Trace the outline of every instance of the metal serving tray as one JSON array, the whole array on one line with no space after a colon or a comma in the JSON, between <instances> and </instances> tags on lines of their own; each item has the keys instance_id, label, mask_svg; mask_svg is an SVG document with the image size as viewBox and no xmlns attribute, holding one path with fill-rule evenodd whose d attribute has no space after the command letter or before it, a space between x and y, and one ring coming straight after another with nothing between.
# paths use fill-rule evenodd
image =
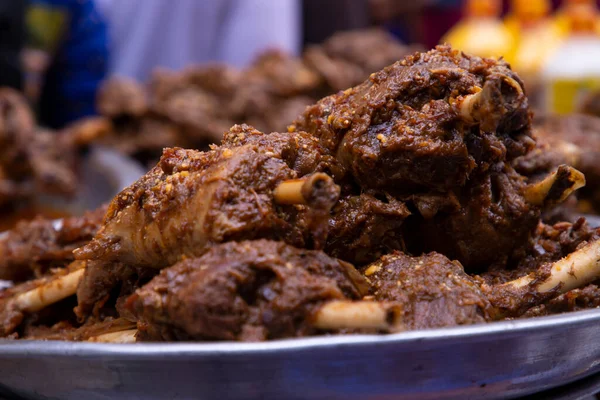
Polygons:
<instances>
[{"instance_id":1,"label":"metal serving tray","mask_svg":"<svg viewBox=\"0 0 600 400\"><path fill-rule=\"evenodd\" d=\"M562 386L600 372L600 309L554 316L453 328L407 332L384 336L361 335L320 337L260 343L211 343L115 344L0 340L0 397L35 399L145 399L263 399L267 400L308 399L328 400L479 399L515 398ZM577 390L595 389L599 386L596 378L588 378L585 388L577 383ZM600 218L588 217L592 226L600 226ZM544 392L539 398L576 398L571 396L552 397ZM126 167L115 167L116 177ZM115 157L98 152L97 157ZM136 171L125 181L135 179ZM126 185L121 180L115 187ZM116 164L104 160L103 165Z\"/></svg>"},{"instance_id":2,"label":"metal serving tray","mask_svg":"<svg viewBox=\"0 0 600 400\"><path fill-rule=\"evenodd\" d=\"M0 341L0 390L30 399L273 399L371 399L493 399L518 397L566 384L600 371L600 309L555 316L444 329L407 332L385 336L362 335L321 337L260 343L192 343L114 344L26 341Z\"/></svg>"}]
</instances>

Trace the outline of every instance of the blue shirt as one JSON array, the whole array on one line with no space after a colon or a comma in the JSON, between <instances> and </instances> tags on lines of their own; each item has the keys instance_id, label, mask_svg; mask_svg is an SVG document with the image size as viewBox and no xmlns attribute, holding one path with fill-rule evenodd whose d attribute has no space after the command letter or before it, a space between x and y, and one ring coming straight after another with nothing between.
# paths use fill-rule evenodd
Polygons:
<instances>
[{"instance_id":1,"label":"blue shirt","mask_svg":"<svg viewBox=\"0 0 600 400\"><path fill-rule=\"evenodd\" d=\"M45 76L40 103L40 119L43 124L57 128L82 117L96 114L95 102L96 92L101 82L106 76L108 65L108 37L106 24L97 10L93 0L31 0L28 22L32 44L39 47L51 54L52 62Z\"/></svg>"}]
</instances>

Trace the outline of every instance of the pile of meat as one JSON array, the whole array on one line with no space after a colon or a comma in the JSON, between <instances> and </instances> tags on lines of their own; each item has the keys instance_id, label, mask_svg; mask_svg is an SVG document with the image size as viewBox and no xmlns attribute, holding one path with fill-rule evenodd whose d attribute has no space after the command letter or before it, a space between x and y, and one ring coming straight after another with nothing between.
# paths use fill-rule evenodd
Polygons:
<instances>
[{"instance_id":1,"label":"pile of meat","mask_svg":"<svg viewBox=\"0 0 600 400\"><path fill-rule=\"evenodd\" d=\"M226 65L213 65L189 68L180 72L157 70L146 86L126 79L115 78L106 82L98 95L98 108L102 117L76 123L70 130L86 132L82 136L117 149L140 160L156 162L164 148L175 146L204 149L210 144L219 142L224 132L237 123L247 123L264 132L285 131L287 125L308 106L320 98L359 83L368 77L371 72L378 70L411 53L412 49L399 43L384 30L373 30L339 33L321 45L310 47L301 58L296 58L278 51L266 51L248 68L242 71Z\"/></svg>"},{"instance_id":2,"label":"pile of meat","mask_svg":"<svg viewBox=\"0 0 600 400\"><path fill-rule=\"evenodd\" d=\"M416 53L371 75L365 82L321 100L306 109L283 133L264 134L248 125L235 125L208 151L167 148L155 168L112 200L101 223L93 215L66 234L72 220L37 241L36 236L11 232L0 249L0 275L31 280L18 283L0 294L0 335L7 337L105 341L114 342L189 340L264 340L320 334L381 333L479 323L594 307L599 304L600 234L583 220L547 225L541 222L542 213L556 206L585 183L582 173L564 164L540 179L531 180L514 167L517 160L535 151L530 112L522 81L505 62L469 56L443 45L426 53ZM56 254L64 258L63 269L58 266ZM35 248L25 254L18 249ZM302 74L287 77L292 82ZM228 82L214 79L214 85Z\"/></svg>"},{"instance_id":3,"label":"pile of meat","mask_svg":"<svg viewBox=\"0 0 600 400\"><path fill-rule=\"evenodd\" d=\"M73 169L75 151L72 142L63 135L59 135L39 129L36 124L30 108L23 96L12 89L2 88L0 92L0 209L13 207L40 194L45 194L67 196L73 194L76 188L76 179Z\"/></svg>"}]
</instances>

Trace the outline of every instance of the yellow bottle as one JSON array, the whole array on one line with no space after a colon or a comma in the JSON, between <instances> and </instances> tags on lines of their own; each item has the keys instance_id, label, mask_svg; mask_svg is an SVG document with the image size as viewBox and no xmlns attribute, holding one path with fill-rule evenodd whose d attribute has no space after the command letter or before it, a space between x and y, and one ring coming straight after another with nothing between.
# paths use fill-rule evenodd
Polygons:
<instances>
[{"instance_id":1,"label":"yellow bottle","mask_svg":"<svg viewBox=\"0 0 600 400\"><path fill-rule=\"evenodd\" d=\"M562 4L560 8L556 13L554 19L554 23L556 27L561 33L563 35L568 35L570 30L570 21L569 14L571 10L578 8L586 7L593 13L597 14L598 8L596 0L563 0ZM596 17L596 28L600 34L600 21Z\"/></svg>"},{"instance_id":2,"label":"yellow bottle","mask_svg":"<svg viewBox=\"0 0 600 400\"><path fill-rule=\"evenodd\" d=\"M505 20L506 26L513 36L515 43L515 49L510 60L513 67L527 80L536 80L539 73L545 62L554 52L560 44L563 36L558 28L550 18L551 5L549 0L511 0L511 12Z\"/></svg>"},{"instance_id":3,"label":"yellow bottle","mask_svg":"<svg viewBox=\"0 0 600 400\"><path fill-rule=\"evenodd\" d=\"M570 33L552 56L547 61L542 71L542 77L544 84L544 107L547 112L566 114L577 111L588 92L600 89L600 35L597 30L598 12L597 8L584 5L570 8L565 14L567 28Z\"/></svg>"},{"instance_id":4,"label":"yellow bottle","mask_svg":"<svg viewBox=\"0 0 600 400\"><path fill-rule=\"evenodd\" d=\"M502 9L500 0L465 0L465 13L466 17L451 29L442 41L450 44L454 47L470 54L474 54L483 57L491 57L498 58L502 56L509 58L514 48L514 37L508 29L502 22L500 18Z\"/></svg>"}]
</instances>

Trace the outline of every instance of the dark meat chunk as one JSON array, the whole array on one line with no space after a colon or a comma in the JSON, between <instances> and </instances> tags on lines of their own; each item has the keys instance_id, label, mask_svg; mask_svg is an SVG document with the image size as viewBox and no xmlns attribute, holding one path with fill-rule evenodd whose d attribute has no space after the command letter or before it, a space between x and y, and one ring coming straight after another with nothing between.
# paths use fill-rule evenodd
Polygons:
<instances>
[{"instance_id":1,"label":"dark meat chunk","mask_svg":"<svg viewBox=\"0 0 600 400\"><path fill-rule=\"evenodd\" d=\"M352 195L344 197L335 205L329 223L329 238L326 248L326 252L333 256L353 263L357 265L364 265L395 249L404 249L404 245L401 228L404 220L411 214L405 204L391 197L379 199L372 195L365 193L358 195Z\"/></svg>"},{"instance_id":2,"label":"dark meat chunk","mask_svg":"<svg viewBox=\"0 0 600 400\"><path fill-rule=\"evenodd\" d=\"M103 83L98 92L97 104L98 110L101 114L109 117L130 116L137 117L141 116L146 112L148 107L145 89L135 81L125 78L112 78Z\"/></svg>"},{"instance_id":3,"label":"dark meat chunk","mask_svg":"<svg viewBox=\"0 0 600 400\"><path fill-rule=\"evenodd\" d=\"M522 317L526 318L549 315L596 308L600 307L600 287L596 284L591 284L580 289L575 289L560 295L543 304L528 310Z\"/></svg>"},{"instance_id":4,"label":"dark meat chunk","mask_svg":"<svg viewBox=\"0 0 600 400\"><path fill-rule=\"evenodd\" d=\"M418 253L424 251L438 251L452 259L458 259L471 270L488 268L493 262L505 266L513 254L528 246L528 240L538 223L540 216L540 208L527 202L523 195L526 181L507 164L497 164L481 177L475 179L460 192L459 208L452 212L440 212L430 219L417 216L407 222L405 228L408 248Z\"/></svg>"},{"instance_id":5,"label":"dark meat chunk","mask_svg":"<svg viewBox=\"0 0 600 400\"><path fill-rule=\"evenodd\" d=\"M306 131L319 138L322 145L337 158L345 169L347 179L356 183L344 194L355 195L365 191L379 198L393 198L397 203L387 201L400 212L400 202L410 213L394 236L397 248L417 254L429 251L437 251L461 262L468 271L483 269L494 263L504 263L525 244L537 225L542 209L551 205L545 200L555 188L561 193L575 181L568 177L570 169L564 167L551 191L537 186L532 192L527 181L511 165L514 159L525 154L533 148L529 108L521 80L505 62L468 56L447 46L440 46L427 53L418 53L377 72L360 85L321 100L298 118L290 130Z\"/></svg>"},{"instance_id":6,"label":"dark meat chunk","mask_svg":"<svg viewBox=\"0 0 600 400\"><path fill-rule=\"evenodd\" d=\"M252 341L311 335L320 332L311 323L311 318L320 305L331 300L348 299L360 299L364 293L364 281L352 266L331 258L321 252L296 249L281 242L260 241L231 242L214 247L200 258L188 259L164 270L148 284L137 291L127 302L133 313L137 316L141 340L233 340Z\"/></svg>"},{"instance_id":7,"label":"dark meat chunk","mask_svg":"<svg viewBox=\"0 0 600 400\"><path fill-rule=\"evenodd\" d=\"M67 138L42 131L36 131L34 118L30 109L22 95L10 89L0 89L0 206L6 205L44 193L66 195L73 194L76 184L76 180L72 167L74 150Z\"/></svg>"},{"instance_id":8,"label":"dark meat chunk","mask_svg":"<svg viewBox=\"0 0 600 400\"><path fill-rule=\"evenodd\" d=\"M515 259L507 266L492 266L484 273L480 275L487 283L494 285L513 280L535 271L543 264L557 261L572 253L587 243L600 239L600 228L591 228L584 218L580 218L574 223L562 222L550 225L540 223L537 227L528 244L521 253L515 253Z\"/></svg>"},{"instance_id":9,"label":"dark meat chunk","mask_svg":"<svg viewBox=\"0 0 600 400\"><path fill-rule=\"evenodd\" d=\"M81 217L74 217L66 218L61 221L53 221L39 217L31 221L21 222L13 229L7 232L0 240L0 279L16 281L21 281L35 276L39 277L46 273L48 269L56 267L64 267L74 260L73 250L88 243L95 235L101 225L106 208L100 208Z\"/></svg>"},{"instance_id":10,"label":"dark meat chunk","mask_svg":"<svg viewBox=\"0 0 600 400\"><path fill-rule=\"evenodd\" d=\"M579 201L578 207L581 212L588 213L600 213L600 169L597 161L600 156L600 117L573 114L565 116L554 115L550 116L538 116L534 121L535 133L539 142L536 150L519 159L515 160L515 168L524 175L535 178L555 169L559 164L569 164L583 172L586 178L586 186L576 193Z\"/></svg>"},{"instance_id":11,"label":"dark meat chunk","mask_svg":"<svg viewBox=\"0 0 600 400\"><path fill-rule=\"evenodd\" d=\"M372 294L377 301L395 301L404 305L404 324L409 329L425 329L486 322L490 318L489 314L491 307L485 295L475 281L465 273L461 263L452 261L438 253L431 253L418 257L412 257L396 252L380 259L364 270L365 275L372 285Z\"/></svg>"},{"instance_id":12,"label":"dark meat chunk","mask_svg":"<svg viewBox=\"0 0 600 400\"><path fill-rule=\"evenodd\" d=\"M212 245L228 241L261 238L277 239L301 247L320 247L325 239L328 213L340 192L330 178L315 181L315 190L325 196L322 202L312 201L316 206L277 201L274 192L282 182L300 178L316 172L328 172L335 177L336 166L331 157L324 155L317 140L306 134L277 134L265 135L247 126L235 126L224 138L223 145L206 152L178 149L167 149L157 166L138 181L115 197L110 205L102 228L92 242L76 252L76 259L88 260L88 269L79 290L79 307L85 315L109 285L98 282L96 269L108 268L117 261L133 267L159 269L171 265L184 257L201 255Z\"/></svg>"},{"instance_id":13,"label":"dark meat chunk","mask_svg":"<svg viewBox=\"0 0 600 400\"><path fill-rule=\"evenodd\" d=\"M374 74L362 84L336 95L325 98L307 110L291 128L310 132L319 138L324 146L336 155L362 186L375 189L410 192L420 189L447 190L465 185L473 171L483 172L497 162L509 161L529 150L533 142L530 138L529 112L521 81L505 62L466 56L448 47L440 47L427 53L417 53ZM476 107L463 106L474 93L478 93Z\"/></svg>"},{"instance_id":14,"label":"dark meat chunk","mask_svg":"<svg viewBox=\"0 0 600 400\"><path fill-rule=\"evenodd\" d=\"M399 42L389 33L381 29L371 29L337 33L322 44L309 47L303 55L305 63L320 74L328 85L327 94L359 84L371 74L403 58L407 55L415 51L415 49L404 45Z\"/></svg>"}]
</instances>

